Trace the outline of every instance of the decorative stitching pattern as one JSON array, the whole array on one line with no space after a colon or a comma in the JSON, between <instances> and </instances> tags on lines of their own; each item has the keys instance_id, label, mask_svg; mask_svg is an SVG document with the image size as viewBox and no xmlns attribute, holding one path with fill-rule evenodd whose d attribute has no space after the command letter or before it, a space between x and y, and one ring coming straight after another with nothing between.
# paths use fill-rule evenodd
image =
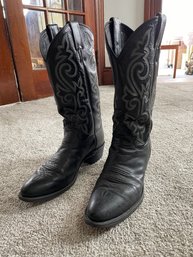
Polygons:
<instances>
[{"instance_id":1,"label":"decorative stitching pattern","mask_svg":"<svg viewBox=\"0 0 193 257\"><path fill-rule=\"evenodd\" d=\"M131 55L129 59L127 71L126 73L127 79L123 89L123 95L122 99L126 110L124 117L123 122L126 126L136 138L137 142L143 145L146 141L151 128L151 108L152 94L151 96L153 83L152 79L153 75L153 66L155 53L153 44L154 40L154 33L155 25L150 24L148 29L145 32L141 40L137 41L136 48L134 48Z\"/></svg>"},{"instance_id":2,"label":"decorative stitching pattern","mask_svg":"<svg viewBox=\"0 0 193 257\"><path fill-rule=\"evenodd\" d=\"M75 53L72 48L73 44L73 39L71 33L65 33L62 39L61 43L57 48L57 53L55 57L56 65L55 70L55 74L57 81L55 85L56 97L60 99L61 104L62 108L62 113L67 120L71 123L75 123L78 127L79 126L83 133L89 134L91 129L92 124L90 116L91 114L89 99L87 98L86 91L83 85L83 79L81 75L80 68L78 65L76 58Z\"/></svg>"},{"instance_id":3,"label":"decorative stitching pattern","mask_svg":"<svg viewBox=\"0 0 193 257\"><path fill-rule=\"evenodd\" d=\"M84 42L85 46L85 50L87 55L86 61L86 65L89 70L90 82L89 80L90 84L89 86L91 93L93 99L94 97L94 101L92 103L92 108L100 120L100 103L99 96L98 79L96 67L95 53L94 50L94 39L92 34L84 28L82 33L83 33Z\"/></svg>"}]
</instances>

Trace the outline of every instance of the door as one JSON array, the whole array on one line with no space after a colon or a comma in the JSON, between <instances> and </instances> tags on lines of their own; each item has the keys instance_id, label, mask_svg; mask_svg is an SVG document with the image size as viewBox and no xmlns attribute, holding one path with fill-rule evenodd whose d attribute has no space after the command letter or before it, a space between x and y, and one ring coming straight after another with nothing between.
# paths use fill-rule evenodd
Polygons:
<instances>
[{"instance_id":1,"label":"door","mask_svg":"<svg viewBox=\"0 0 193 257\"><path fill-rule=\"evenodd\" d=\"M3 8L0 1L0 32L1 30L0 37L0 105L2 105L17 102L19 101L19 96L17 86L12 57L9 39L6 27L6 22L3 13Z\"/></svg>"},{"instance_id":2,"label":"door","mask_svg":"<svg viewBox=\"0 0 193 257\"><path fill-rule=\"evenodd\" d=\"M46 24L57 23L60 27L64 26L67 21L77 21L90 26L95 36L95 17L94 0L13 0L4 0L11 42L17 75L20 88L22 101L30 100L45 97L51 95L52 92L47 73L44 63L39 50L39 40L40 32L46 28Z\"/></svg>"}]
</instances>

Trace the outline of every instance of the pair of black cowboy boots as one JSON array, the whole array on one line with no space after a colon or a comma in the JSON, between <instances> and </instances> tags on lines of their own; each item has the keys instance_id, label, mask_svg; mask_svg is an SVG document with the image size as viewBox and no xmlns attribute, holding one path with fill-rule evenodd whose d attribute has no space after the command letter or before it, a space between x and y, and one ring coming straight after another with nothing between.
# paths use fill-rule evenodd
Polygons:
<instances>
[{"instance_id":1,"label":"pair of black cowboy boots","mask_svg":"<svg viewBox=\"0 0 193 257\"><path fill-rule=\"evenodd\" d=\"M115 18L111 18L105 27L106 43L114 77L115 89L113 124L113 135L108 157L101 174L96 183L85 213L85 220L87 224L100 227L111 227L121 222L137 209L143 200L144 192L144 177L151 151L150 134L152 127L152 110L154 102L160 47L166 21L165 16L158 14L157 16L141 25L135 32ZM94 50L93 36L89 28L84 25L73 22L69 22L61 29L56 25L50 25L41 33L40 44L40 50L45 61L53 89L58 111L64 117L64 139L59 149L45 164L41 166L23 186L19 195L20 200L28 201L47 200L61 194L72 186L76 179L80 166L84 163L93 164L102 157L104 145L104 137L101 119L98 84Z\"/></svg>"}]
</instances>

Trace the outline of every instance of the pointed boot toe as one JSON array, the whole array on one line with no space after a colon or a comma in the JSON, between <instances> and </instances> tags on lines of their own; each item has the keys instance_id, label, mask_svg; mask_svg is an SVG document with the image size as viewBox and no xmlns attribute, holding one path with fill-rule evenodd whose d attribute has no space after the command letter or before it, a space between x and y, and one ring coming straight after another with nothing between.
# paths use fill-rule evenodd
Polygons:
<instances>
[{"instance_id":1,"label":"pointed boot toe","mask_svg":"<svg viewBox=\"0 0 193 257\"><path fill-rule=\"evenodd\" d=\"M22 187L19 194L19 198L24 201L31 202L40 200L45 199L49 194L49 198L51 196L50 191L49 193L50 189L49 183L45 183L45 181L46 180L42 179L36 175L37 176L32 176Z\"/></svg>"},{"instance_id":2,"label":"pointed boot toe","mask_svg":"<svg viewBox=\"0 0 193 257\"><path fill-rule=\"evenodd\" d=\"M112 210L114 205L113 203L114 199L114 194L109 191L107 189L100 188L96 190L91 197L90 201L86 210L86 221L90 222L96 223L105 222L110 219L113 218L113 212L111 212L111 208Z\"/></svg>"},{"instance_id":3,"label":"pointed boot toe","mask_svg":"<svg viewBox=\"0 0 193 257\"><path fill-rule=\"evenodd\" d=\"M31 202L32 200L33 202L35 198L36 200L38 196L42 195L42 183L37 183L37 181L35 181L34 182L33 177L29 179L22 187L19 194L19 198L22 200Z\"/></svg>"},{"instance_id":4,"label":"pointed boot toe","mask_svg":"<svg viewBox=\"0 0 193 257\"><path fill-rule=\"evenodd\" d=\"M53 174L48 172L41 167L40 169L35 172L32 176L22 187L19 194L19 198L24 201L29 202L40 201L45 200L49 200L60 194L68 189L68 183L71 185L69 181L67 180L63 181L62 176L58 173L56 171Z\"/></svg>"},{"instance_id":5,"label":"pointed boot toe","mask_svg":"<svg viewBox=\"0 0 193 257\"><path fill-rule=\"evenodd\" d=\"M88 204L85 214L85 222L89 225L97 227L102 227L106 228L111 227L116 225L126 218L127 217L134 211L135 205L132 200L131 202L129 199L129 195L128 197L127 206L125 203L125 196L118 193L112 191L107 188L97 188L97 190L93 192L93 193ZM135 202L139 204L137 206L142 202L142 198L140 202L137 201Z\"/></svg>"}]
</instances>

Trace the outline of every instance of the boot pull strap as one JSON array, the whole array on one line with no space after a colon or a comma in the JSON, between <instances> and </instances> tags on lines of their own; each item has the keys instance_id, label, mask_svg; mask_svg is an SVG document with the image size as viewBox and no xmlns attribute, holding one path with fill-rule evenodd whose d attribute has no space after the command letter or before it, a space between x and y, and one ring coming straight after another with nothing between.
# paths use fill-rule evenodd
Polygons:
<instances>
[{"instance_id":1,"label":"boot pull strap","mask_svg":"<svg viewBox=\"0 0 193 257\"><path fill-rule=\"evenodd\" d=\"M81 50L79 49L83 48L83 44L81 35L80 31L80 27L78 22L69 22L69 24L71 28L73 37L76 50Z\"/></svg>"},{"instance_id":2,"label":"boot pull strap","mask_svg":"<svg viewBox=\"0 0 193 257\"><path fill-rule=\"evenodd\" d=\"M155 41L156 43L155 47L158 48L160 47L163 35L164 30L166 25L166 16L161 14L162 13L158 13L156 16L158 17L158 24L157 28L156 41Z\"/></svg>"},{"instance_id":3,"label":"boot pull strap","mask_svg":"<svg viewBox=\"0 0 193 257\"><path fill-rule=\"evenodd\" d=\"M51 44L51 42L55 37L58 33L59 32L59 28L57 24L50 24L46 26L46 31L50 42Z\"/></svg>"},{"instance_id":4,"label":"boot pull strap","mask_svg":"<svg viewBox=\"0 0 193 257\"><path fill-rule=\"evenodd\" d=\"M113 18L110 18L111 23L112 21L112 43L115 55L118 56L120 53L122 48L121 43L121 32L120 25L121 23L119 19L117 18L112 17Z\"/></svg>"}]
</instances>

